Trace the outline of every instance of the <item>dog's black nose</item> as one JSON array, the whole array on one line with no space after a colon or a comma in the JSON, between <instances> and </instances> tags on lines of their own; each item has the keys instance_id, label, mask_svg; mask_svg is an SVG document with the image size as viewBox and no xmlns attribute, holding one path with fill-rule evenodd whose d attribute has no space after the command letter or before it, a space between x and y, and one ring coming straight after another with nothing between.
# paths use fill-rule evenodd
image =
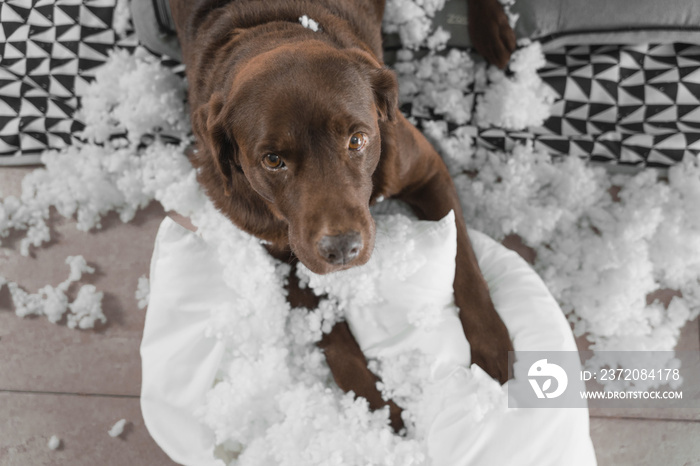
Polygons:
<instances>
[{"instance_id":1,"label":"dog's black nose","mask_svg":"<svg viewBox=\"0 0 700 466\"><path fill-rule=\"evenodd\" d=\"M358 256L363 246L361 233L354 231L342 234L331 236L323 236L317 244L320 255L329 263L335 265L341 265L348 264Z\"/></svg>"}]
</instances>

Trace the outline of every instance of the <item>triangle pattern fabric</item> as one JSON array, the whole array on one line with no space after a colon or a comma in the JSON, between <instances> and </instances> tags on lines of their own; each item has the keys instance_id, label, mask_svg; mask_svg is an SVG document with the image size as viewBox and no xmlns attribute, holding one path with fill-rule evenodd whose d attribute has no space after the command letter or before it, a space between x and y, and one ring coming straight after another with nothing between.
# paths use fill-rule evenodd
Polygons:
<instances>
[{"instance_id":1,"label":"triangle pattern fabric","mask_svg":"<svg viewBox=\"0 0 700 466\"><path fill-rule=\"evenodd\" d=\"M47 135L43 133L33 132L23 132L20 136L20 147L22 151L30 153L40 151L44 149L47 145L48 139Z\"/></svg>"},{"instance_id":2,"label":"triangle pattern fabric","mask_svg":"<svg viewBox=\"0 0 700 466\"><path fill-rule=\"evenodd\" d=\"M4 118L0 119L0 122L3 122L3 125L0 129L0 136L6 137L5 141L13 141L14 145L17 146L19 145L19 132L21 117L16 117L14 118ZM18 149L13 149L13 154Z\"/></svg>"},{"instance_id":3,"label":"triangle pattern fabric","mask_svg":"<svg viewBox=\"0 0 700 466\"><path fill-rule=\"evenodd\" d=\"M86 87L93 78L95 68L106 61L109 50L118 47L131 49L139 44L132 30L120 38L111 27L117 0L0 0L0 166L5 156L18 156L35 154L44 150L64 147L74 140L73 132L85 126L75 116L78 103L76 89Z\"/></svg>"},{"instance_id":4,"label":"triangle pattern fabric","mask_svg":"<svg viewBox=\"0 0 700 466\"><path fill-rule=\"evenodd\" d=\"M86 5L81 5L80 8L79 22L82 26L86 26L91 28L102 29L108 29L109 26L97 15L95 14L94 10L90 8Z\"/></svg>"},{"instance_id":5,"label":"triangle pattern fabric","mask_svg":"<svg viewBox=\"0 0 700 466\"><path fill-rule=\"evenodd\" d=\"M0 85L0 96L3 96L5 98L11 98L15 96L20 95L22 84L20 81L15 80L7 81L3 80L3 81ZM3 100L1 101L6 104L8 103Z\"/></svg>"},{"instance_id":6,"label":"triangle pattern fabric","mask_svg":"<svg viewBox=\"0 0 700 466\"><path fill-rule=\"evenodd\" d=\"M561 96L551 116L543 125L549 132L531 129L535 141L547 137L538 147L550 147L553 154L561 154L562 146L551 148L555 135L562 135L569 139L570 155L601 161L639 166L666 166L679 162L686 153L700 153L700 136L690 136L700 133L700 46L688 44L643 44L631 46L586 46L564 47L546 54L547 72L540 77Z\"/></svg>"},{"instance_id":7,"label":"triangle pattern fabric","mask_svg":"<svg viewBox=\"0 0 700 466\"><path fill-rule=\"evenodd\" d=\"M50 19L43 15L37 8L31 10L27 20L27 23L33 26L46 27L51 27L52 23Z\"/></svg>"},{"instance_id":8,"label":"triangle pattern fabric","mask_svg":"<svg viewBox=\"0 0 700 466\"><path fill-rule=\"evenodd\" d=\"M621 77L622 78L621 84L628 86L634 86L632 85L640 86L645 83L645 74L643 70L629 69L621 68Z\"/></svg>"},{"instance_id":9,"label":"triangle pattern fabric","mask_svg":"<svg viewBox=\"0 0 700 466\"><path fill-rule=\"evenodd\" d=\"M654 149L651 149L648 156L646 161L649 166L669 166L681 161L684 153L684 151L662 151Z\"/></svg>"},{"instance_id":10,"label":"triangle pattern fabric","mask_svg":"<svg viewBox=\"0 0 700 466\"><path fill-rule=\"evenodd\" d=\"M19 12L23 10L13 6L8 3L3 3L0 7L0 20L3 24L8 23L17 23L21 24L25 23L26 19L28 15L23 15Z\"/></svg>"},{"instance_id":11,"label":"triangle pattern fabric","mask_svg":"<svg viewBox=\"0 0 700 466\"><path fill-rule=\"evenodd\" d=\"M596 79L592 79L591 83L590 100L595 103L615 105L617 102L617 85L607 81L603 81Z\"/></svg>"},{"instance_id":12,"label":"triangle pattern fabric","mask_svg":"<svg viewBox=\"0 0 700 466\"><path fill-rule=\"evenodd\" d=\"M11 43L6 43L4 49L3 58L4 60L13 59L20 59L24 57L24 53L19 50Z\"/></svg>"},{"instance_id":13,"label":"triangle pattern fabric","mask_svg":"<svg viewBox=\"0 0 700 466\"><path fill-rule=\"evenodd\" d=\"M516 144L529 143L558 157L572 156L609 163L629 164L636 166L666 166L678 162L688 153L700 153L700 46L689 44L642 44L638 45L579 45L562 47L545 54L546 65L541 71L540 77L559 95L551 110L551 117L540 127L517 132L496 128L470 128L477 145L492 150L511 150ZM3 157L37 153L48 148L61 148L75 140L74 132L85 126L75 115L78 103L77 92L86 88L94 78L97 67L105 61L113 48L132 48L139 44L133 32L119 37L111 27L116 0L0 0L0 165ZM182 66L164 58L163 62L182 72Z\"/></svg>"},{"instance_id":14,"label":"triangle pattern fabric","mask_svg":"<svg viewBox=\"0 0 700 466\"><path fill-rule=\"evenodd\" d=\"M651 73L647 72L646 75L647 81L650 83L677 83L680 79L680 73L678 67L674 67L669 69L655 70Z\"/></svg>"},{"instance_id":15,"label":"triangle pattern fabric","mask_svg":"<svg viewBox=\"0 0 700 466\"><path fill-rule=\"evenodd\" d=\"M688 146L687 144L687 149L690 150L696 151L700 151L700 133L685 133L686 135Z\"/></svg>"},{"instance_id":16,"label":"triangle pattern fabric","mask_svg":"<svg viewBox=\"0 0 700 466\"><path fill-rule=\"evenodd\" d=\"M618 90L618 105L622 106L637 105L642 105L644 101L643 98L639 98L638 96L634 96L625 89L621 87Z\"/></svg>"},{"instance_id":17,"label":"triangle pattern fabric","mask_svg":"<svg viewBox=\"0 0 700 466\"><path fill-rule=\"evenodd\" d=\"M700 57L688 57L680 55L677 58L678 67L679 66L681 70L685 67L694 68L700 64Z\"/></svg>"},{"instance_id":18,"label":"triangle pattern fabric","mask_svg":"<svg viewBox=\"0 0 700 466\"><path fill-rule=\"evenodd\" d=\"M7 0L9 4L20 7L24 9L28 9L32 7L32 0Z\"/></svg>"},{"instance_id":19,"label":"triangle pattern fabric","mask_svg":"<svg viewBox=\"0 0 700 466\"><path fill-rule=\"evenodd\" d=\"M13 107L3 100L0 100L0 118L16 117L18 114L17 109ZM4 121L9 123L9 119Z\"/></svg>"},{"instance_id":20,"label":"triangle pattern fabric","mask_svg":"<svg viewBox=\"0 0 700 466\"><path fill-rule=\"evenodd\" d=\"M620 160L621 163L632 165L637 165L644 162L648 155L649 150L647 150L629 147L623 145L621 149Z\"/></svg>"},{"instance_id":21,"label":"triangle pattern fabric","mask_svg":"<svg viewBox=\"0 0 700 466\"><path fill-rule=\"evenodd\" d=\"M620 67L613 63L606 63L604 64L600 64L594 65L594 78L598 80L603 80L611 82L616 83L620 80Z\"/></svg>"},{"instance_id":22,"label":"triangle pattern fabric","mask_svg":"<svg viewBox=\"0 0 700 466\"><path fill-rule=\"evenodd\" d=\"M27 40L26 55L29 58L47 58L50 56L50 52L46 50L47 46L46 42L35 42L31 40ZM48 48L50 51L51 47L49 44Z\"/></svg>"},{"instance_id":23,"label":"triangle pattern fabric","mask_svg":"<svg viewBox=\"0 0 700 466\"><path fill-rule=\"evenodd\" d=\"M650 85L645 85L645 101L647 104L662 105L669 105L675 103L675 99L672 99L666 94L655 87Z\"/></svg>"},{"instance_id":24,"label":"triangle pattern fabric","mask_svg":"<svg viewBox=\"0 0 700 466\"><path fill-rule=\"evenodd\" d=\"M680 105L684 104L689 105L700 105L700 96L696 95L689 91L687 87L683 83L679 83L677 92L676 97L676 104Z\"/></svg>"},{"instance_id":25,"label":"triangle pattern fabric","mask_svg":"<svg viewBox=\"0 0 700 466\"><path fill-rule=\"evenodd\" d=\"M588 92L584 89L576 82L567 78L566 86L565 91L562 95L565 100L584 102L588 101Z\"/></svg>"},{"instance_id":26,"label":"triangle pattern fabric","mask_svg":"<svg viewBox=\"0 0 700 466\"><path fill-rule=\"evenodd\" d=\"M565 112L565 117L568 119L574 118L573 119L585 120L588 118L590 111L589 104L584 103L580 102L575 102L571 109Z\"/></svg>"},{"instance_id":27,"label":"triangle pattern fabric","mask_svg":"<svg viewBox=\"0 0 700 466\"><path fill-rule=\"evenodd\" d=\"M59 7L54 9L54 15L53 22L55 26L61 26L72 25L76 23L78 20L63 9Z\"/></svg>"}]
</instances>

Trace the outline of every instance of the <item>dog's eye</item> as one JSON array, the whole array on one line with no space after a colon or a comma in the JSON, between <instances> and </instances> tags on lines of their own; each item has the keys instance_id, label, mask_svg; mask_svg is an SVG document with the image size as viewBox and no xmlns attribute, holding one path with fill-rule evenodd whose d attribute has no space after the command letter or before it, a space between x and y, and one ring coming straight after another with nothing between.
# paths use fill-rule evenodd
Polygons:
<instances>
[{"instance_id":1,"label":"dog's eye","mask_svg":"<svg viewBox=\"0 0 700 466\"><path fill-rule=\"evenodd\" d=\"M348 147L350 150L357 151L361 150L365 145L367 141L367 136L361 132L357 132L352 135L349 141Z\"/></svg>"},{"instance_id":2,"label":"dog's eye","mask_svg":"<svg viewBox=\"0 0 700 466\"><path fill-rule=\"evenodd\" d=\"M276 154L271 153L267 154L263 157L263 163L265 167L272 170L276 170L284 167L285 165L281 157Z\"/></svg>"}]
</instances>

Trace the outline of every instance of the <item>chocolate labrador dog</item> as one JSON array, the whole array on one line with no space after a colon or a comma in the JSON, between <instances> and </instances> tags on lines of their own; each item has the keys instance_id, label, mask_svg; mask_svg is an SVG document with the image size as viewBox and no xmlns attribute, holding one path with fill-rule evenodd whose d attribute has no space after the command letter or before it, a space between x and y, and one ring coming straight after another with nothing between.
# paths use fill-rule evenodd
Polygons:
<instances>
[{"instance_id":1,"label":"chocolate labrador dog","mask_svg":"<svg viewBox=\"0 0 700 466\"><path fill-rule=\"evenodd\" d=\"M383 65L381 35L384 0L326 0L304 1L262 0L170 0L186 66L193 128L199 147L193 158L199 181L216 206L237 226L267 242L271 254L284 259L297 258L314 272L323 274L363 264L372 256L376 229L368 208L380 196L398 198L410 204L421 219L438 220L454 209L457 220L458 242L454 285L455 299L465 334L470 343L472 361L502 383L508 379L508 351L513 348L506 328L496 312L470 243L455 187L442 159L420 132L405 119L397 108L398 93L396 76ZM381 397L363 354L344 323L340 323L320 342L337 385L366 398L373 410L389 405L392 426L398 430L402 424L399 406ZM504 14L497 0L481 0L497 11L496 18ZM300 24L301 17L311 18L314 29Z\"/></svg>"}]
</instances>

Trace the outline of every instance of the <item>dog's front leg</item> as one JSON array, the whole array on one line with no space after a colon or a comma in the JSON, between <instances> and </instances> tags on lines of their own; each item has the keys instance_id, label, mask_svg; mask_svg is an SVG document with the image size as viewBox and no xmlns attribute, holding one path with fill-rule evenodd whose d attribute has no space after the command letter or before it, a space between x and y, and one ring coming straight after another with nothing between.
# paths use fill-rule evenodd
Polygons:
<instances>
[{"instance_id":1,"label":"dog's front leg","mask_svg":"<svg viewBox=\"0 0 700 466\"><path fill-rule=\"evenodd\" d=\"M490 63L502 69L506 67L511 55L516 48L516 36L510 25L502 4L497 0L468 0L469 34L472 44L476 51Z\"/></svg>"},{"instance_id":2,"label":"dog's front leg","mask_svg":"<svg viewBox=\"0 0 700 466\"><path fill-rule=\"evenodd\" d=\"M493 305L486 282L482 275L469 239L456 189L449 173L443 161L420 132L402 118L398 125L399 153L404 164L408 160L412 167L405 171L405 187L396 197L410 204L421 219L428 220L440 220L452 209L455 213L457 232L457 250L454 286L455 300L464 332L470 344L472 363L477 364L495 379L504 384L508 379L508 354L513 348L507 329Z\"/></svg>"},{"instance_id":3,"label":"dog's front leg","mask_svg":"<svg viewBox=\"0 0 700 466\"><path fill-rule=\"evenodd\" d=\"M391 400L385 401L377 388L378 377L368 369L366 359L350 330L346 322L338 322L329 333L324 335L318 345L323 351L336 383L340 388L346 392L352 391L358 396L364 397L368 402L371 410L380 409L388 405L391 425L395 432L400 431L403 426L401 415L401 409Z\"/></svg>"},{"instance_id":4,"label":"dog's front leg","mask_svg":"<svg viewBox=\"0 0 700 466\"><path fill-rule=\"evenodd\" d=\"M357 395L367 399L370 409L376 410L388 405L391 425L395 432L399 432L403 426L401 415L402 410L391 400L385 401L377 387L378 377L369 370L365 356L351 332L346 322L339 322L332 329L330 333L324 334L321 341L317 345L323 351L332 374L337 385L345 392L353 391ZM287 298L292 308L304 307L308 309L315 309L319 303L319 299L309 287L300 287L298 278L295 273L290 273L287 285ZM268 250L275 257L285 262L290 262L292 257L289 251L276 251L268 245Z\"/></svg>"}]
</instances>

